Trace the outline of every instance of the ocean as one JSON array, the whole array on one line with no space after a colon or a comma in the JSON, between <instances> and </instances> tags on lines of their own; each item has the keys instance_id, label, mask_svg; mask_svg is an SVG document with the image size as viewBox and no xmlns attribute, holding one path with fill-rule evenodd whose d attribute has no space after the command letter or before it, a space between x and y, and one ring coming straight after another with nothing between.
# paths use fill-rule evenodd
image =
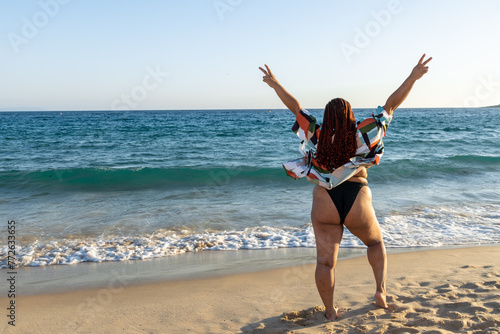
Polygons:
<instances>
[{"instance_id":1,"label":"ocean","mask_svg":"<svg viewBox=\"0 0 500 334\"><path fill-rule=\"evenodd\" d=\"M286 110L184 110L180 111L112 111L0 112L0 210L2 217L0 247L0 267L7 268L8 222L15 221L15 241L18 266L44 266L90 262L137 260L173 256L187 252L316 247L310 220L313 184L305 180L294 180L286 175L280 164L299 157L299 139L291 130L294 120L293 114ZM472 108L468 109L398 109L384 139L385 153L378 166L370 167L368 181L373 193L373 202L388 248L438 247L500 243L500 109ZM362 243L346 231L340 247L363 248ZM355 109L357 120L368 118L375 109ZM309 109L313 116L322 119L323 109Z\"/></svg>"}]
</instances>

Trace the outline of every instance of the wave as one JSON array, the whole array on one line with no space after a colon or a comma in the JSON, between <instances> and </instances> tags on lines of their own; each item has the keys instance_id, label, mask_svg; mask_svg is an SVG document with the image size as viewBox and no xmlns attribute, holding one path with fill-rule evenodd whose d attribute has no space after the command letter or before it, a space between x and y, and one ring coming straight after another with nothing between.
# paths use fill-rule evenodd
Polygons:
<instances>
[{"instance_id":1,"label":"wave","mask_svg":"<svg viewBox=\"0 0 500 334\"><path fill-rule=\"evenodd\" d=\"M171 256L188 252L286 248L301 247L315 247L315 238L311 223L297 227L285 226L281 227L255 226L241 230L219 231L206 231L199 233L186 229L163 229L140 235L112 236L108 235L97 237L78 238L70 237L42 242L37 239L18 243L16 266L40 266L89 262L137 260ZM431 247L465 245L498 244L500 239L500 216L496 213L500 210L500 205L486 205L482 206L469 206L415 207L405 212L391 214L380 219L385 244L389 247L399 248L416 247ZM347 248L365 247L360 241L346 230L340 247ZM0 248L0 268L6 268L8 264L7 257L8 247L4 246Z\"/></svg>"},{"instance_id":2,"label":"wave","mask_svg":"<svg viewBox=\"0 0 500 334\"><path fill-rule=\"evenodd\" d=\"M81 239L69 239L55 240L44 243L37 240L25 246L20 246L17 252L16 267L33 266L42 266L60 264L74 264L84 262L92 262L138 260L176 255L188 252L196 252L208 250L273 249L279 248L302 247L315 247L315 240L311 225L306 226L277 228L263 226L250 228L240 231L208 232L200 234L194 234L188 230L159 230L151 234L127 237L104 237ZM0 247L0 268L7 268L9 264L7 258L8 246Z\"/></svg>"},{"instance_id":3,"label":"wave","mask_svg":"<svg viewBox=\"0 0 500 334\"><path fill-rule=\"evenodd\" d=\"M491 167L500 165L500 157L491 156L463 155L432 159L412 159L382 160L379 167L371 168L369 172L369 181L390 181L399 182L403 179L408 180L418 180L440 178L459 177L492 172L492 168L480 168L483 167Z\"/></svg>"},{"instance_id":4,"label":"wave","mask_svg":"<svg viewBox=\"0 0 500 334\"><path fill-rule=\"evenodd\" d=\"M192 188L216 186L223 186L240 183L258 185L265 185L271 182L287 182L291 181L282 168L258 168L247 166L226 168L198 168L194 167L162 168L74 168L32 171L0 171L0 187L9 189L70 190L82 191L89 190L101 191L112 190L135 190L157 188ZM370 170L370 181L376 181L381 179L387 180L432 178L442 176L462 176L474 173L488 172L488 169L475 168L481 166L496 166L500 164L500 157L496 156L462 155L430 160L419 159L403 159L382 161L380 166Z\"/></svg>"},{"instance_id":5,"label":"wave","mask_svg":"<svg viewBox=\"0 0 500 334\"><path fill-rule=\"evenodd\" d=\"M42 189L46 188L84 190L130 190L156 188L215 186L228 185L233 182L246 182L259 183L273 181L286 181L288 178L282 168L274 168L252 169L248 167L237 167L233 168L210 168L206 169L196 168L81 168L59 169L39 171L6 171L0 172L0 187L19 189Z\"/></svg>"}]
</instances>

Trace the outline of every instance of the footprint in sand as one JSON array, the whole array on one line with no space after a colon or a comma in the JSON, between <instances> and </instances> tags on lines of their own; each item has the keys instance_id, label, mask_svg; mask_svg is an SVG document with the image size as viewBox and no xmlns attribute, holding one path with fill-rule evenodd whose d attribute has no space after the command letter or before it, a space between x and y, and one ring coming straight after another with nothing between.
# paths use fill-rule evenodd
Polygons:
<instances>
[{"instance_id":1,"label":"footprint in sand","mask_svg":"<svg viewBox=\"0 0 500 334\"><path fill-rule=\"evenodd\" d=\"M437 293L433 291L429 291L421 296L424 300L433 300L440 297L439 293ZM449 292L452 294L453 294L453 292ZM424 302L423 300L422 302Z\"/></svg>"},{"instance_id":2,"label":"footprint in sand","mask_svg":"<svg viewBox=\"0 0 500 334\"><path fill-rule=\"evenodd\" d=\"M439 321L437 321L433 319L425 317L421 317L423 318L417 318L404 324L406 326L411 327L415 327L419 328L424 327L431 327L439 324Z\"/></svg>"},{"instance_id":3,"label":"footprint in sand","mask_svg":"<svg viewBox=\"0 0 500 334\"><path fill-rule=\"evenodd\" d=\"M486 273L481 276L488 278L500 277L500 272L489 272L491 273Z\"/></svg>"},{"instance_id":4,"label":"footprint in sand","mask_svg":"<svg viewBox=\"0 0 500 334\"><path fill-rule=\"evenodd\" d=\"M493 286L500 285L500 281L489 281L487 282L486 282L482 285L487 286Z\"/></svg>"},{"instance_id":5,"label":"footprint in sand","mask_svg":"<svg viewBox=\"0 0 500 334\"><path fill-rule=\"evenodd\" d=\"M420 315L420 313L418 312L410 312L406 314L405 317L405 318L409 319L413 319L419 317Z\"/></svg>"},{"instance_id":6,"label":"footprint in sand","mask_svg":"<svg viewBox=\"0 0 500 334\"><path fill-rule=\"evenodd\" d=\"M466 265L459 268L464 269L477 269L481 268L481 266L473 265Z\"/></svg>"},{"instance_id":7,"label":"footprint in sand","mask_svg":"<svg viewBox=\"0 0 500 334\"><path fill-rule=\"evenodd\" d=\"M432 284L431 283L431 282L421 282L418 284L422 287L426 287Z\"/></svg>"},{"instance_id":8,"label":"footprint in sand","mask_svg":"<svg viewBox=\"0 0 500 334\"><path fill-rule=\"evenodd\" d=\"M408 303L416 301L414 296L394 295L395 296L391 296L390 300L388 300L388 302L397 301L403 303Z\"/></svg>"},{"instance_id":9,"label":"footprint in sand","mask_svg":"<svg viewBox=\"0 0 500 334\"><path fill-rule=\"evenodd\" d=\"M481 287L481 283L467 283L462 285L459 287L462 289L475 289Z\"/></svg>"},{"instance_id":10,"label":"footprint in sand","mask_svg":"<svg viewBox=\"0 0 500 334\"><path fill-rule=\"evenodd\" d=\"M467 321L465 320L459 320L461 319L457 320L448 321L446 324L447 327L452 330L456 333L463 332L463 330L467 325Z\"/></svg>"},{"instance_id":11,"label":"footprint in sand","mask_svg":"<svg viewBox=\"0 0 500 334\"><path fill-rule=\"evenodd\" d=\"M448 303L443 305L444 309L455 310L462 312L465 312L474 314L477 312L487 312L488 310L487 308L477 305L473 305L472 303L468 302L457 302L453 303Z\"/></svg>"},{"instance_id":12,"label":"footprint in sand","mask_svg":"<svg viewBox=\"0 0 500 334\"><path fill-rule=\"evenodd\" d=\"M410 327L396 327L396 326L392 324L386 329L388 330L384 333L397 334L401 334L416 333L420 333L420 331L414 328Z\"/></svg>"},{"instance_id":13,"label":"footprint in sand","mask_svg":"<svg viewBox=\"0 0 500 334\"><path fill-rule=\"evenodd\" d=\"M433 310L432 309L422 308L415 308L415 312L422 313L431 313Z\"/></svg>"},{"instance_id":14,"label":"footprint in sand","mask_svg":"<svg viewBox=\"0 0 500 334\"><path fill-rule=\"evenodd\" d=\"M462 313L455 311L448 311L444 313L439 314L441 315L440 316L445 318L452 319L460 319L464 317L465 317Z\"/></svg>"},{"instance_id":15,"label":"footprint in sand","mask_svg":"<svg viewBox=\"0 0 500 334\"><path fill-rule=\"evenodd\" d=\"M325 314L325 308L320 306L315 307L304 310L298 311L294 311L286 313L281 317L281 321L288 323L290 325L296 325L304 327L309 326L316 325L327 321Z\"/></svg>"},{"instance_id":16,"label":"footprint in sand","mask_svg":"<svg viewBox=\"0 0 500 334\"><path fill-rule=\"evenodd\" d=\"M488 302L483 305L489 308L491 308L493 309L489 312L492 313L496 314L500 313L500 302Z\"/></svg>"},{"instance_id":17,"label":"footprint in sand","mask_svg":"<svg viewBox=\"0 0 500 334\"><path fill-rule=\"evenodd\" d=\"M452 303L447 303L442 305L443 308L448 309L455 310L462 309L466 309L470 307L471 307L472 304L469 302L456 302Z\"/></svg>"},{"instance_id":18,"label":"footprint in sand","mask_svg":"<svg viewBox=\"0 0 500 334\"><path fill-rule=\"evenodd\" d=\"M437 286L436 289L437 293L441 293L440 294L449 292L454 291L459 287L454 285L449 284L445 284L443 285Z\"/></svg>"},{"instance_id":19,"label":"footprint in sand","mask_svg":"<svg viewBox=\"0 0 500 334\"><path fill-rule=\"evenodd\" d=\"M478 295L469 291L464 291L464 292L456 294L456 297L458 297L453 299L456 299L467 298L474 299L478 298Z\"/></svg>"},{"instance_id":20,"label":"footprint in sand","mask_svg":"<svg viewBox=\"0 0 500 334\"><path fill-rule=\"evenodd\" d=\"M471 331L472 330L482 330L482 332L487 333L497 333L499 332L494 332L493 329L497 330L500 325L500 321L496 320L490 320L483 321L479 323L470 326ZM486 331L486 330L492 330L487 332Z\"/></svg>"}]
</instances>

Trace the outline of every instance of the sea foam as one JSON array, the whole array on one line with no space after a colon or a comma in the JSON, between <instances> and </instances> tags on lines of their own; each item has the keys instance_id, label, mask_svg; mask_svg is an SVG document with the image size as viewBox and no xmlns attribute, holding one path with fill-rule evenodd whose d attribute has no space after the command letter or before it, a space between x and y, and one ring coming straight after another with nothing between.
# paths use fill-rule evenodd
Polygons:
<instances>
[{"instance_id":1,"label":"sea foam","mask_svg":"<svg viewBox=\"0 0 500 334\"><path fill-rule=\"evenodd\" d=\"M42 266L60 264L73 264L83 262L98 262L148 259L181 254L186 252L267 249L302 247L315 247L315 238L311 223L298 227L275 227L261 226L248 228L238 231L220 231L197 233L187 230L159 230L148 235L113 237L107 236L85 239L71 239L55 240L44 243L37 241L17 248L18 266ZM480 207L457 207L415 208L410 212L392 214L380 220L386 247L428 247L491 244L500 243L500 206L491 204ZM364 247L363 243L346 230L340 247ZM7 268L7 246L0 249L1 256L0 268Z\"/></svg>"}]
</instances>

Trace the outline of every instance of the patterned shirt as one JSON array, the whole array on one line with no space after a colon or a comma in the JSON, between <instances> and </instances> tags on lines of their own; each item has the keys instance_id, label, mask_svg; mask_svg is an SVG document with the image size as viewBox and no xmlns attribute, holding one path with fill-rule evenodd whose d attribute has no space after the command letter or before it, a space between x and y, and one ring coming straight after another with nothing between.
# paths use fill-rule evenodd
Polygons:
<instances>
[{"instance_id":1,"label":"patterned shirt","mask_svg":"<svg viewBox=\"0 0 500 334\"><path fill-rule=\"evenodd\" d=\"M284 169L288 175L295 179L305 177L313 183L324 187L327 189L331 189L345 181L354 175L362 168L377 165L384 152L384 147L382 139L386 135L386 131L393 117L386 112L380 105L377 109L377 115L373 114L361 122L357 122L357 140L358 148L354 157L348 162L332 171L324 169L315 159L321 131L321 124L317 124L316 120L307 110L303 109L296 115L296 121L291 130L301 139L300 150L302 157L283 164Z\"/></svg>"}]
</instances>

